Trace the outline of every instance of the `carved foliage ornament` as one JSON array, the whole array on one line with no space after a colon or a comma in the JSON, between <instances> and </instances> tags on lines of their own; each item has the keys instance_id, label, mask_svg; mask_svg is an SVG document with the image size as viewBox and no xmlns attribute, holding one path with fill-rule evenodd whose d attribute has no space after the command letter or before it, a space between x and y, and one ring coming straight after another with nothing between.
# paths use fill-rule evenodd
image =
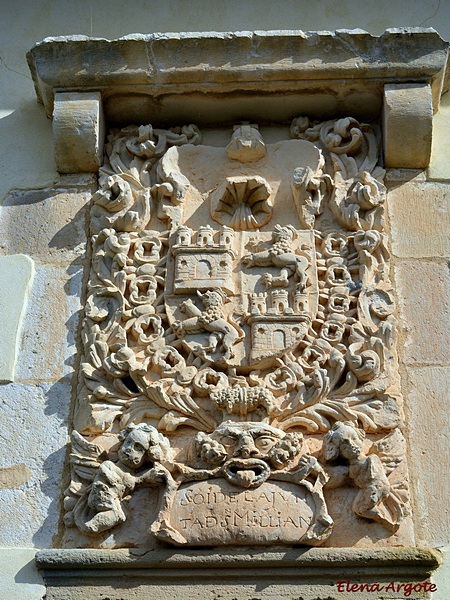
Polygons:
<instances>
[{"instance_id":1,"label":"carved foliage ornament","mask_svg":"<svg viewBox=\"0 0 450 600\"><path fill-rule=\"evenodd\" d=\"M111 132L91 212L92 261L82 334L83 351L71 455L72 479L66 493L66 545L113 547L167 543L182 545L271 544L345 545L345 530L358 529L362 536L390 537L408 514L408 490L396 356L394 304L383 218L385 195L376 128L349 118L317 124L301 116L291 124L291 139L266 145L256 125L237 126L227 147L206 147L195 125L165 130L134 126ZM344 513L338 511L339 498L347 498Z\"/></svg>"}]
</instances>

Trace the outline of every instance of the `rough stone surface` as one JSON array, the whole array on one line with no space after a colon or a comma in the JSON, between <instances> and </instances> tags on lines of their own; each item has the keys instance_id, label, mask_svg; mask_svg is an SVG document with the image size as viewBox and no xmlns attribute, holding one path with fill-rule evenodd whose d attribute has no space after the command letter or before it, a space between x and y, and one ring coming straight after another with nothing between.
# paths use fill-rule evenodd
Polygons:
<instances>
[{"instance_id":1,"label":"rough stone surface","mask_svg":"<svg viewBox=\"0 0 450 600\"><path fill-rule=\"evenodd\" d=\"M401 319L401 332L404 343L400 344L402 359L406 365L439 364L449 365L450 361L450 331L447 325L449 320L450 312L449 286L450 282L448 266L444 261L433 261L401 260L395 266L395 274Z\"/></svg>"},{"instance_id":2,"label":"rough stone surface","mask_svg":"<svg viewBox=\"0 0 450 600\"><path fill-rule=\"evenodd\" d=\"M1 313L0 320L2 333L0 337L0 383L13 382L16 367L17 353L20 341L21 328L34 275L34 263L28 256L21 255L0 256L0 299Z\"/></svg>"},{"instance_id":3,"label":"rough stone surface","mask_svg":"<svg viewBox=\"0 0 450 600\"><path fill-rule=\"evenodd\" d=\"M450 526L450 510L448 502L448 474L450 470L449 448L450 444L450 417L448 409L450 397L450 367L429 367L410 369L407 376L409 392L406 404L406 414L409 433L409 441L412 465L411 481L415 491L416 507L415 514L417 544L438 547L447 543Z\"/></svg>"},{"instance_id":4,"label":"rough stone surface","mask_svg":"<svg viewBox=\"0 0 450 600\"><path fill-rule=\"evenodd\" d=\"M8 467L0 467L0 489L11 489L18 488L25 483L31 478L32 474L29 468L22 464L14 465Z\"/></svg>"},{"instance_id":5,"label":"rough stone surface","mask_svg":"<svg viewBox=\"0 0 450 600\"><path fill-rule=\"evenodd\" d=\"M0 251L11 253L22 252L31 256L39 262L46 262L62 263L68 266L79 257L84 256L86 245L86 204L90 197L89 192L83 191L76 188L69 188L42 190L20 191L11 192L5 199L0 216ZM90 188L89 182L85 187Z\"/></svg>"},{"instance_id":6,"label":"rough stone surface","mask_svg":"<svg viewBox=\"0 0 450 600\"><path fill-rule=\"evenodd\" d=\"M93 181L92 175L72 175L61 178L61 187L43 190L15 191L8 195L2 208L0 219L0 252L26 252L36 262L35 277L24 321L17 370L17 378L22 381L54 381L73 371L73 362L76 351L75 347L79 321L77 315L81 305L83 270L83 259L86 249L86 206ZM8 287L2 286L9 294L6 299L12 300ZM8 261L10 257L1 257L1 261Z\"/></svg>"},{"instance_id":7,"label":"rough stone surface","mask_svg":"<svg viewBox=\"0 0 450 600\"><path fill-rule=\"evenodd\" d=\"M73 372L77 350L76 346L80 316L83 270L82 265L75 264L67 269L61 266L54 266L50 264L42 264L37 266L34 286L30 299L29 307L23 325L21 351L16 373L17 381L55 381ZM47 300L52 297L51 305Z\"/></svg>"},{"instance_id":8,"label":"rough stone surface","mask_svg":"<svg viewBox=\"0 0 450 600\"><path fill-rule=\"evenodd\" d=\"M433 600L445 600L450 597L450 545L438 548L444 560L439 569L434 572L431 579L436 584L437 588L436 594L432 595Z\"/></svg>"},{"instance_id":9,"label":"rough stone surface","mask_svg":"<svg viewBox=\"0 0 450 600\"><path fill-rule=\"evenodd\" d=\"M2 454L2 467L13 467L19 457L25 468L33 475L19 487L14 489L0 489L0 502L2 509L0 513L0 546L15 547L50 547L58 530L59 506L62 489L63 471L66 454L67 432L67 421L69 416L72 387L70 379L64 379L52 384L29 385L13 384L0 386L0 402L2 417L3 433L8 451Z\"/></svg>"},{"instance_id":10,"label":"rough stone surface","mask_svg":"<svg viewBox=\"0 0 450 600\"><path fill-rule=\"evenodd\" d=\"M428 169L428 178L440 181L448 181L450 178L450 172L449 168L450 160L450 150L447 137L448 131L448 124L450 120L450 95L447 91L442 97L439 109L433 119L432 159Z\"/></svg>"},{"instance_id":11,"label":"rough stone surface","mask_svg":"<svg viewBox=\"0 0 450 600\"><path fill-rule=\"evenodd\" d=\"M405 182L399 185L391 184L389 193L388 208L391 230L391 245L393 255L400 258L419 258L446 257L450 256L450 194L448 185L437 183L423 183L414 178L411 183Z\"/></svg>"},{"instance_id":12,"label":"rough stone surface","mask_svg":"<svg viewBox=\"0 0 450 600\"><path fill-rule=\"evenodd\" d=\"M406 183L423 183L427 181L426 172L422 169L401 169L403 168L397 169L393 168L391 169L387 169L386 174L386 181L388 189L395 189L399 185Z\"/></svg>"},{"instance_id":13,"label":"rough stone surface","mask_svg":"<svg viewBox=\"0 0 450 600\"><path fill-rule=\"evenodd\" d=\"M358 576L358 582L350 593L337 592L337 584L312 585L308 582L300 584L295 579L285 575L282 582L275 582L273 576L268 582L261 577L247 576L243 582L236 581L235 577L225 577L216 570L211 575L212 581L200 585L195 582L185 581L173 584L166 581L164 577L156 577L149 583L126 582L122 580L116 583L101 586L97 584L89 585L83 577L75 580L72 589L63 588L63 578L55 578L55 585L50 584L47 588L46 600L83 600L87 597L92 600L146 600L150 597L157 597L162 600L186 600L187 588L190 600L278 600L282 598L286 600L352 600L357 592L359 600L373 600L374 592L357 591L363 583ZM397 593L388 590L390 600L405 597L404 590ZM419 592L414 595L415 600L424 600L430 596ZM372 583L368 589L374 590L380 589L380 585L372 587ZM342 587L345 591L345 579Z\"/></svg>"},{"instance_id":14,"label":"rough stone surface","mask_svg":"<svg viewBox=\"0 0 450 600\"><path fill-rule=\"evenodd\" d=\"M69 187L39 191L16 191L8 196L1 212L0 225L1 238L4 242L1 252L22 250L31 255L36 265L35 279L24 320L16 374L16 384L0 386L3 437L7 440L8 452L2 452L2 473L7 479L0 490L1 524L0 546L49 547L57 534L60 515L60 498L66 453L67 427L73 390L73 381L70 375L73 371L79 320L77 316L80 306L82 291L82 258L86 250L85 207L92 178L72 176L61 180ZM28 598L18 585L19 597ZM29 571L24 570L25 581Z\"/></svg>"}]
</instances>

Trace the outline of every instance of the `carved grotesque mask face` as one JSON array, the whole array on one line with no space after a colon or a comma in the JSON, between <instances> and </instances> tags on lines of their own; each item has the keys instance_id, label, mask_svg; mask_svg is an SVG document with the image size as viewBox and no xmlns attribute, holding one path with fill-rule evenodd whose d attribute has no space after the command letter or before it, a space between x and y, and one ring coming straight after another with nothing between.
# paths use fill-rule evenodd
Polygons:
<instances>
[{"instance_id":1,"label":"carved grotesque mask face","mask_svg":"<svg viewBox=\"0 0 450 600\"><path fill-rule=\"evenodd\" d=\"M272 468L279 469L283 467L299 453L302 445L302 437L298 434L289 434L268 425L256 422L246 422L242 423L226 422L219 426L211 435L203 436L198 440L200 453L203 459L215 464L222 462L223 475L230 483L246 488L256 488L269 478Z\"/></svg>"},{"instance_id":2,"label":"carved grotesque mask face","mask_svg":"<svg viewBox=\"0 0 450 600\"><path fill-rule=\"evenodd\" d=\"M274 428L258 423L237 423L235 424L224 424L215 431L212 437L225 447L228 457L223 468L225 478L230 482L241 487L250 488L257 487L269 478L271 469L268 463L270 450L283 438L284 433Z\"/></svg>"},{"instance_id":3,"label":"carved grotesque mask face","mask_svg":"<svg viewBox=\"0 0 450 600\"><path fill-rule=\"evenodd\" d=\"M227 449L229 456L247 459L253 457L261 458L266 457L271 449L284 435L284 433L273 428L257 423L238 423L236 424L225 424L217 429L214 436Z\"/></svg>"},{"instance_id":4,"label":"carved grotesque mask face","mask_svg":"<svg viewBox=\"0 0 450 600\"><path fill-rule=\"evenodd\" d=\"M125 439L118 453L120 459L123 464L130 468L135 469L139 468L144 462L150 443L148 434L142 431L134 430L129 433Z\"/></svg>"}]
</instances>

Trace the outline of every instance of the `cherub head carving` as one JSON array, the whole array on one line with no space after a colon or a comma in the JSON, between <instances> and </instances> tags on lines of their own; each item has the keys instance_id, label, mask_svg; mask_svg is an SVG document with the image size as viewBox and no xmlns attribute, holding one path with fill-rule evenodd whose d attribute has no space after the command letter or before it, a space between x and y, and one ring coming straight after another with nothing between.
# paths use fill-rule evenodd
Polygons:
<instances>
[{"instance_id":1,"label":"cherub head carving","mask_svg":"<svg viewBox=\"0 0 450 600\"><path fill-rule=\"evenodd\" d=\"M336 422L328 433L324 436L323 447L323 454L326 461L331 462L335 460L340 456L349 461L356 460L362 453L362 448L365 437L365 432L357 428L350 422Z\"/></svg>"},{"instance_id":2,"label":"cherub head carving","mask_svg":"<svg viewBox=\"0 0 450 600\"><path fill-rule=\"evenodd\" d=\"M153 427L144 423L136 425L131 425L119 434L119 440L122 442L118 452L120 462L132 470L136 470L148 462L161 462L170 459L170 448L168 440Z\"/></svg>"},{"instance_id":3,"label":"cherub head carving","mask_svg":"<svg viewBox=\"0 0 450 600\"><path fill-rule=\"evenodd\" d=\"M303 442L303 436L298 433L286 433L269 425L258 422L231 422L227 421L218 426L212 434L199 433L195 441L198 455L201 459L213 466L222 465L223 476L231 483L240 487L249 488L256 488L270 477L272 469L281 469L286 466L300 454Z\"/></svg>"}]
</instances>

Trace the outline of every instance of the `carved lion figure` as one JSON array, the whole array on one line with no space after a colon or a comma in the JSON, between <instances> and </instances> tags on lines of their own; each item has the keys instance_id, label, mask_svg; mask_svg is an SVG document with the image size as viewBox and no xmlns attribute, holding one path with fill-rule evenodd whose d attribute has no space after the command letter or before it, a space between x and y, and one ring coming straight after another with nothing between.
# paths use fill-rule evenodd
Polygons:
<instances>
[{"instance_id":1,"label":"carved lion figure","mask_svg":"<svg viewBox=\"0 0 450 600\"><path fill-rule=\"evenodd\" d=\"M249 267L265 267L269 266L278 267L281 269L279 276L273 277L270 273L266 273L263 278L267 287L272 287L276 286L287 287L289 284L289 278L297 275L300 285L306 288L307 280L306 270L308 266L308 259L304 256L296 254L292 251L292 247L295 231L292 226L285 226L275 225L272 235L272 245L265 250L245 255L242 260Z\"/></svg>"}]
</instances>

